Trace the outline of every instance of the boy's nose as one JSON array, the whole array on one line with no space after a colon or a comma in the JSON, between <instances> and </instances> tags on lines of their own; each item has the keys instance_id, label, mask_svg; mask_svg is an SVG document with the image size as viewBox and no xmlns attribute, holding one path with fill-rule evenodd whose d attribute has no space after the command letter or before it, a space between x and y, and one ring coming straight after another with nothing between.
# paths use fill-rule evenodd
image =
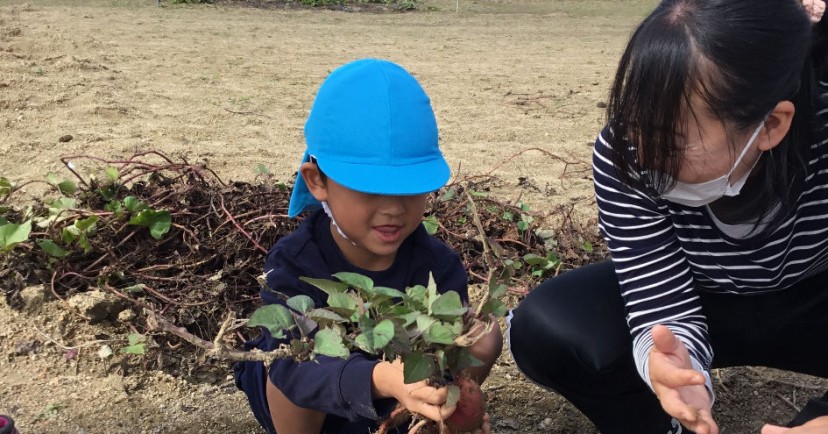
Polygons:
<instances>
[{"instance_id":1,"label":"boy's nose","mask_svg":"<svg viewBox=\"0 0 828 434\"><path fill-rule=\"evenodd\" d=\"M399 215L404 213L406 209L405 198L404 196L384 196L380 206L380 212L389 215Z\"/></svg>"}]
</instances>

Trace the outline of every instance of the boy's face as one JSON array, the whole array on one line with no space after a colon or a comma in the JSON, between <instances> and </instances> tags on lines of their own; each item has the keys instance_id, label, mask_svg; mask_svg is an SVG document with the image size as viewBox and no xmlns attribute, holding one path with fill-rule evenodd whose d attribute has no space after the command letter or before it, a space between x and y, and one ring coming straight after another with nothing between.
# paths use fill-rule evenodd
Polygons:
<instances>
[{"instance_id":1,"label":"boy's face","mask_svg":"<svg viewBox=\"0 0 828 434\"><path fill-rule=\"evenodd\" d=\"M350 240L343 238L332 225L331 230L335 241L347 260L356 266L368 270L377 271L387 269L392 265L401 244L421 223L428 195L396 196L368 194L355 191L341 185L329 178L323 182L315 165L311 163L304 163L314 167L306 169L304 164L301 171L310 191L317 200L326 201L338 225Z\"/></svg>"}]
</instances>

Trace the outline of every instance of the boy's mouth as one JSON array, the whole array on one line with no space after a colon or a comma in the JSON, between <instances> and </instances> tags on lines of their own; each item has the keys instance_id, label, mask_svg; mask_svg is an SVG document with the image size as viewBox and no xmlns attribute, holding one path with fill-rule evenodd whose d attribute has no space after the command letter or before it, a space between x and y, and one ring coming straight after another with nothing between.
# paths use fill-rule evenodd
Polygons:
<instances>
[{"instance_id":1,"label":"boy's mouth","mask_svg":"<svg viewBox=\"0 0 828 434\"><path fill-rule=\"evenodd\" d=\"M373 228L376 232L380 240L387 243L391 243L395 242L400 238L401 234L401 226L395 225L383 225L379 226L374 226Z\"/></svg>"}]
</instances>

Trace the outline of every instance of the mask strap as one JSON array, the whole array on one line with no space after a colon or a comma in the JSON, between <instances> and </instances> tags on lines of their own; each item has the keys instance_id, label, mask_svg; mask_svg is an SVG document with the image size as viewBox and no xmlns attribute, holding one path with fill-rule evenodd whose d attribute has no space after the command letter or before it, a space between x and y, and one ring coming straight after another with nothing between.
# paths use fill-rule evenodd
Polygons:
<instances>
[{"instance_id":1,"label":"mask strap","mask_svg":"<svg viewBox=\"0 0 828 434\"><path fill-rule=\"evenodd\" d=\"M336 222L330 209L326 201L321 201L322 207L327 216L329 217L333 225L337 231L340 236L351 243L352 245L357 246L357 244L350 239L341 229Z\"/></svg>"},{"instance_id":2,"label":"mask strap","mask_svg":"<svg viewBox=\"0 0 828 434\"><path fill-rule=\"evenodd\" d=\"M736 160L733 166L730 170L727 176L729 178L734 170L739 164L745 155L747 151L753 143L758 136L762 128L765 124L764 119L758 126L753 133L749 140Z\"/></svg>"}]
</instances>

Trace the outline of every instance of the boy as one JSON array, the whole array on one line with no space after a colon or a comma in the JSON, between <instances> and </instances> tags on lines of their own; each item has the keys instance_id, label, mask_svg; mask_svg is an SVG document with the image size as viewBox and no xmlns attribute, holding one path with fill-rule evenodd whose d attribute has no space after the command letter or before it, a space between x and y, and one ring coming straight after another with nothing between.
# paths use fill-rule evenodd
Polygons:
<instances>
[{"instance_id":1,"label":"boy","mask_svg":"<svg viewBox=\"0 0 828 434\"><path fill-rule=\"evenodd\" d=\"M455 290L467 301L467 277L459 256L425 232L421 222L428 193L438 190L449 179L449 169L439 149L436 123L427 95L411 75L394 63L366 58L344 65L333 72L320 87L305 127L306 148L289 205L289 216L315 209L293 234L283 237L269 252L264 266L268 287L289 297L299 294L309 295L317 306L326 306L326 294L298 279L303 276L330 279L333 273L348 271L367 275L378 285L401 289L418 284L425 285L431 272L440 291ZM270 434L369 433L377 428L377 421L387 417L398 402L412 412L436 421L447 418L456 408L446 406L446 388L437 389L424 383L403 384L403 368L401 362L381 362L356 351L346 360L321 356L315 362L297 363L291 360L278 360L267 369L260 363L239 363L236 367L236 385L245 391L257 419ZM502 350L502 335L497 327L469 350L485 364L469 373L481 383ZM247 344L247 348L274 349L281 343L264 331L264 336ZM284 303L274 293L262 289L263 303ZM482 430L487 433L491 430L487 421Z\"/></svg>"}]
</instances>

